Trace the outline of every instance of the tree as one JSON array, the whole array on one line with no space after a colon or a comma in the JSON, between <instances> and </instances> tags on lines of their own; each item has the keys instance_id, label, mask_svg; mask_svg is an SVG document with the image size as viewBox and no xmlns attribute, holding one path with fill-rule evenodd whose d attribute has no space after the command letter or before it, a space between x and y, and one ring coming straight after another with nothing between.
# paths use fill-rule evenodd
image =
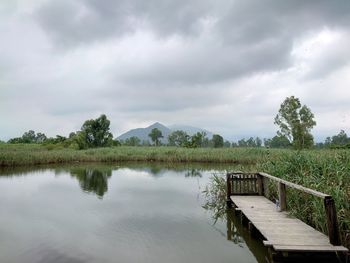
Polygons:
<instances>
[{"instance_id":1,"label":"tree","mask_svg":"<svg viewBox=\"0 0 350 263\"><path fill-rule=\"evenodd\" d=\"M262 145L262 140L258 137L255 138L255 143L256 147L261 147Z\"/></svg>"},{"instance_id":2,"label":"tree","mask_svg":"<svg viewBox=\"0 0 350 263\"><path fill-rule=\"evenodd\" d=\"M150 135L148 135L156 146L160 145L160 138L163 138L162 132L157 128L153 128L149 134Z\"/></svg>"},{"instance_id":3,"label":"tree","mask_svg":"<svg viewBox=\"0 0 350 263\"><path fill-rule=\"evenodd\" d=\"M302 106L299 99L293 96L287 97L281 105L278 113L275 118L275 122L273 122L281 128L278 132L278 135L282 135L286 137L293 144L294 148L299 149L308 148L313 145L313 137L310 131L316 124L314 119L314 115L309 108L305 105Z\"/></svg>"},{"instance_id":4,"label":"tree","mask_svg":"<svg viewBox=\"0 0 350 263\"><path fill-rule=\"evenodd\" d=\"M132 146L139 146L141 142L141 141L137 136L133 136L131 137L126 139L124 143L125 145Z\"/></svg>"},{"instance_id":5,"label":"tree","mask_svg":"<svg viewBox=\"0 0 350 263\"><path fill-rule=\"evenodd\" d=\"M38 143L43 143L47 138L45 134L43 133L37 133L35 137L35 142Z\"/></svg>"},{"instance_id":6,"label":"tree","mask_svg":"<svg viewBox=\"0 0 350 263\"><path fill-rule=\"evenodd\" d=\"M247 147L247 143L244 138L240 140L239 140L237 144L238 144L238 147Z\"/></svg>"},{"instance_id":7,"label":"tree","mask_svg":"<svg viewBox=\"0 0 350 263\"><path fill-rule=\"evenodd\" d=\"M331 143L333 145L345 145L349 143L350 143L350 139L347 135L344 130L341 130L339 134L332 136Z\"/></svg>"},{"instance_id":8,"label":"tree","mask_svg":"<svg viewBox=\"0 0 350 263\"><path fill-rule=\"evenodd\" d=\"M266 147L275 148L286 148L291 146L291 144L289 140L285 136L279 135L277 135L270 139L264 139L264 144Z\"/></svg>"},{"instance_id":9,"label":"tree","mask_svg":"<svg viewBox=\"0 0 350 263\"><path fill-rule=\"evenodd\" d=\"M22 136L22 142L25 143L34 143L36 138L36 136L35 131L31 130L28 130L30 131L24 133Z\"/></svg>"},{"instance_id":10,"label":"tree","mask_svg":"<svg viewBox=\"0 0 350 263\"><path fill-rule=\"evenodd\" d=\"M199 132L195 133L191 138L191 141L192 147L202 147L202 146L204 142L204 138L206 137L206 133L204 132Z\"/></svg>"},{"instance_id":11,"label":"tree","mask_svg":"<svg viewBox=\"0 0 350 263\"><path fill-rule=\"evenodd\" d=\"M173 132L168 136L168 141L170 146L183 146L187 143L189 139L189 135L184 131L180 130L177 130Z\"/></svg>"},{"instance_id":12,"label":"tree","mask_svg":"<svg viewBox=\"0 0 350 263\"><path fill-rule=\"evenodd\" d=\"M112 145L112 142L113 136L109 131L110 122L107 118L106 115L102 114L99 118L85 121L81 129L81 132L77 134L85 143L88 148L95 147L104 147Z\"/></svg>"},{"instance_id":13,"label":"tree","mask_svg":"<svg viewBox=\"0 0 350 263\"><path fill-rule=\"evenodd\" d=\"M214 134L212 138L214 148L219 148L223 147L224 143L223 137L217 134Z\"/></svg>"},{"instance_id":14,"label":"tree","mask_svg":"<svg viewBox=\"0 0 350 263\"><path fill-rule=\"evenodd\" d=\"M34 133L36 132L32 130L28 130L30 131L24 133L22 136L22 137L13 138L8 141L10 143L42 143L46 141L47 139L46 135L43 133Z\"/></svg>"},{"instance_id":15,"label":"tree","mask_svg":"<svg viewBox=\"0 0 350 263\"><path fill-rule=\"evenodd\" d=\"M253 137L251 137L245 142L247 142L247 146L250 147L256 147L255 141Z\"/></svg>"},{"instance_id":16,"label":"tree","mask_svg":"<svg viewBox=\"0 0 350 263\"><path fill-rule=\"evenodd\" d=\"M230 142L226 140L227 141L225 141L223 146L226 148L230 148L231 147L231 143Z\"/></svg>"}]
</instances>

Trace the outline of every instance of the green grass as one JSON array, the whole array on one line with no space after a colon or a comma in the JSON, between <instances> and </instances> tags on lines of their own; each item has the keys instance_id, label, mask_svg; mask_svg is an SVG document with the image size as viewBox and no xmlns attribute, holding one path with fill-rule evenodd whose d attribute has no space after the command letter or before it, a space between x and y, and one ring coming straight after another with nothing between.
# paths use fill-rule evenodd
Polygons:
<instances>
[{"instance_id":1,"label":"green grass","mask_svg":"<svg viewBox=\"0 0 350 263\"><path fill-rule=\"evenodd\" d=\"M0 147L0 166L12 166L29 165L46 164L63 163L86 162L109 162L132 161L161 162L175 163L188 162L219 163L254 164L266 158L270 155L266 149L232 148L212 149L214 148L201 148L193 149L174 147L120 147L100 148L84 150L77 150L64 148L52 149L41 145L21 144L16 145L2 144Z\"/></svg>"}]
</instances>

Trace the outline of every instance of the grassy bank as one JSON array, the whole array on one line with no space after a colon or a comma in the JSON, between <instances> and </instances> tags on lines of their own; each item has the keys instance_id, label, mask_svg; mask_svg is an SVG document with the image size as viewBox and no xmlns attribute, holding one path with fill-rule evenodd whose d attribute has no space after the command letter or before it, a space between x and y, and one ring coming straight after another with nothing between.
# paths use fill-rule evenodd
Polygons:
<instances>
[{"instance_id":1,"label":"grassy bank","mask_svg":"<svg viewBox=\"0 0 350 263\"><path fill-rule=\"evenodd\" d=\"M64 148L60 149L50 149L44 146L33 144L20 144L16 145L6 144L0 145L0 166L12 166L29 165L46 164L63 163L86 162L118 162L125 161L166 162L171 163L192 162L215 163L255 164L271 155L266 149L232 148L223 148L219 149L209 148L197 148L193 149L174 147L128 147L124 146L120 147L100 148L84 150L76 150ZM279 151L277 152L273 151L273 155L277 155Z\"/></svg>"}]
</instances>

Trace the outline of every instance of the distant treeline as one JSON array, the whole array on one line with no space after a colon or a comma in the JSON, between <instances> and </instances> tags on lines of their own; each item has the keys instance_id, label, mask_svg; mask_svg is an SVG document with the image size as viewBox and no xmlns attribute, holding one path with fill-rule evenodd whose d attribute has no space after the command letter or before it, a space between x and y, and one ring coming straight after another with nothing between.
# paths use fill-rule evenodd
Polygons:
<instances>
[{"instance_id":1,"label":"distant treeline","mask_svg":"<svg viewBox=\"0 0 350 263\"><path fill-rule=\"evenodd\" d=\"M80 131L75 132L71 132L68 137L57 135L54 138L48 137L43 133L31 130L25 133L20 137L10 139L7 143L16 144L36 143L45 145L49 148L57 148L61 147L65 148L82 149L101 147L120 146L120 145L131 146L150 146L154 145L159 146L163 145L192 148L207 147L213 148L246 147L292 148L292 144L286 136L281 135L277 135L272 138L266 138L262 139L258 137L251 137L247 139L244 138L235 142L224 140L222 136L218 134L214 134L212 138L208 138L206 132L197 132L191 136L184 131L180 130L174 131L168 136L166 144L162 144L160 139L163 138L162 132L156 128L151 131L149 135L150 140L145 140L141 141L138 137L131 137L125 140L121 140L113 139L113 135L110 132L110 122L104 114L98 118L85 121ZM350 139L343 129L339 134L326 138L325 142L315 144L314 148L350 148Z\"/></svg>"}]
</instances>

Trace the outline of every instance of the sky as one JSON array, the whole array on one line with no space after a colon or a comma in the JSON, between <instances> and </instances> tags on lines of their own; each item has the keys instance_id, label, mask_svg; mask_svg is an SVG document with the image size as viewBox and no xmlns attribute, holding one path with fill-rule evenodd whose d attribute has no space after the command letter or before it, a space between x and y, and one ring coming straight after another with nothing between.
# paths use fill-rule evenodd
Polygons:
<instances>
[{"instance_id":1,"label":"sky","mask_svg":"<svg viewBox=\"0 0 350 263\"><path fill-rule=\"evenodd\" d=\"M222 135L228 140L236 140L243 137L258 136L265 138L274 136L278 128L273 122L281 103L286 97L294 95L314 113L317 126L311 131L317 141L322 141L327 137L338 133L342 129L350 134L350 0L300 0L290 1L268 0L102 0L0 0L0 141L16 137L31 129L49 136L66 135L80 129L84 121L106 114L111 122L111 130L116 137L132 128L145 127L157 121L166 125L177 124L197 126Z\"/></svg>"}]
</instances>

